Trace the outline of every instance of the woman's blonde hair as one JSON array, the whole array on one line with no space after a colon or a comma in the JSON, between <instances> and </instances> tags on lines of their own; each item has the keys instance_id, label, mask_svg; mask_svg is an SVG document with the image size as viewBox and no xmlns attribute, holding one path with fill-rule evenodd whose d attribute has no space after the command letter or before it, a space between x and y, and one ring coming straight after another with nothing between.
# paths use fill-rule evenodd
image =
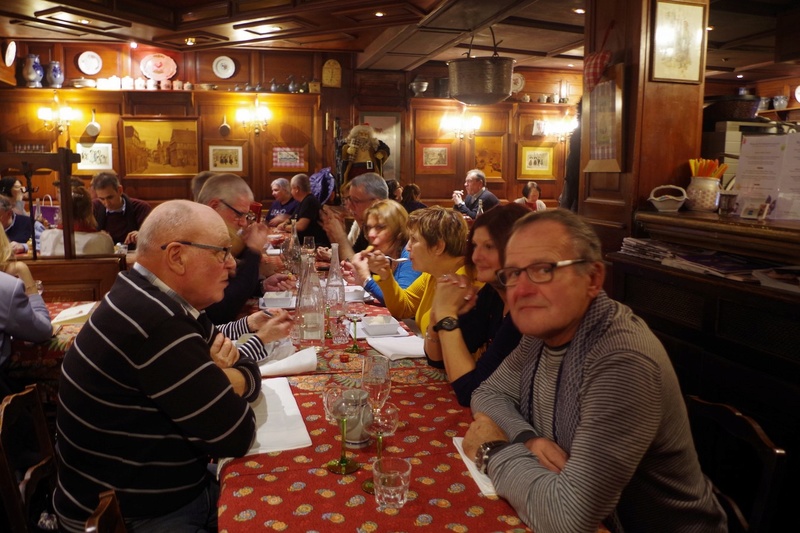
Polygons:
<instances>
[{"instance_id":1,"label":"woman's blonde hair","mask_svg":"<svg viewBox=\"0 0 800 533\"><path fill-rule=\"evenodd\" d=\"M408 214L401 204L393 200L386 199L378 201L365 210L364 215L364 220L366 224L370 216L374 216L381 224L385 224L394 238L392 245L401 250L407 242L409 237L408 226ZM365 237L367 232L365 231Z\"/></svg>"},{"instance_id":2,"label":"woman's blonde hair","mask_svg":"<svg viewBox=\"0 0 800 533\"><path fill-rule=\"evenodd\" d=\"M425 241L430 248L436 245L441 241L445 244L445 253L453 257L460 257L464 256L467 240L468 226L462 214L452 209L446 209L440 206L434 206L428 208L416 210L409 215L408 225L409 231L416 231Z\"/></svg>"}]
</instances>

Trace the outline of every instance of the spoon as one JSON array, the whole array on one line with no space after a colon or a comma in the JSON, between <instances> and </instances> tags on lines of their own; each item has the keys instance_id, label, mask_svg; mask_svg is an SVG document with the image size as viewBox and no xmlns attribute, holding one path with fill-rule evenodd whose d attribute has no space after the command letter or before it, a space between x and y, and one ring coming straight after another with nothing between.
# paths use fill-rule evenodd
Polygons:
<instances>
[{"instance_id":1,"label":"spoon","mask_svg":"<svg viewBox=\"0 0 800 533\"><path fill-rule=\"evenodd\" d=\"M391 262L402 263L406 262L410 260L409 258L393 258L386 256L389 261Z\"/></svg>"}]
</instances>

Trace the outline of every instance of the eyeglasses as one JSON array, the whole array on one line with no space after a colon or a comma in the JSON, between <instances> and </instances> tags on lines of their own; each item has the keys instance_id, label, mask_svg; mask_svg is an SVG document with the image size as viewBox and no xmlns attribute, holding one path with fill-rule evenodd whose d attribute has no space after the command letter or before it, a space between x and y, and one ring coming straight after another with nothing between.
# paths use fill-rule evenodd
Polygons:
<instances>
[{"instance_id":1,"label":"eyeglasses","mask_svg":"<svg viewBox=\"0 0 800 533\"><path fill-rule=\"evenodd\" d=\"M235 219L240 220L244 219L248 221L253 221L255 218L255 216L249 213L245 213L236 209L225 201L221 199L219 201L225 206L229 209L235 213Z\"/></svg>"},{"instance_id":2,"label":"eyeglasses","mask_svg":"<svg viewBox=\"0 0 800 533\"><path fill-rule=\"evenodd\" d=\"M231 256L231 247L226 247L204 244L187 241L178 240L161 245L160 249L165 250L170 244L175 243L188 246L214 251L217 258L221 263L226 263Z\"/></svg>"},{"instance_id":3,"label":"eyeglasses","mask_svg":"<svg viewBox=\"0 0 800 533\"><path fill-rule=\"evenodd\" d=\"M526 273L528 278L532 283L543 284L551 282L553 278L555 270L559 268L576 264L587 262L587 259L572 259L549 263L543 262L531 264L523 268L511 267L500 269L496 272L496 277L500 285L504 287L511 287L516 285L519 281L520 275L523 270Z\"/></svg>"},{"instance_id":4,"label":"eyeglasses","mask_svg":"<svg viewBox=\"0 0 800 533\"><path fill-rule=\"evenodd\" d=\"M351 196L347 196L343 198L344 202L350 202L354 204L360 204L373 201L373 199L372 198L364 199L356 199Z\"/></svg>"}]
</instances>

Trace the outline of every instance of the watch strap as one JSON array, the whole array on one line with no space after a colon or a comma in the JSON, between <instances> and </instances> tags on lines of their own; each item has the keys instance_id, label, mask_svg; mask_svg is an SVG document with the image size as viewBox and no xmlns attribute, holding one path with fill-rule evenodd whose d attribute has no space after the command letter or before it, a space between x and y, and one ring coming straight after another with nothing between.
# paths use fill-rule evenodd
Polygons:
<instances>
[{"instance_id":1,"label":"watch strap","mask_svg":"<svg viewBox=\"0 0 800 533\"><path fill-rule=\"evenodd\" d=\"M442 330L447 331L452 331L459 328L460 326L457 318L452 316L447 316L438 321L432 328L433 332L438 332Z\"/></svg>"},{"instance_id":2,"label":"watch strap","mask_svg":"<svg viewBox=\"0 0 800 533\"><path fill-rule=\"evenodd\" d=\"M485 442L479 446L475 460L476 465L479 471L483 474L487 474L488 462L492 455L501 449L510 444L508 441L497 440Z\"/></svg>"}]
</instances>

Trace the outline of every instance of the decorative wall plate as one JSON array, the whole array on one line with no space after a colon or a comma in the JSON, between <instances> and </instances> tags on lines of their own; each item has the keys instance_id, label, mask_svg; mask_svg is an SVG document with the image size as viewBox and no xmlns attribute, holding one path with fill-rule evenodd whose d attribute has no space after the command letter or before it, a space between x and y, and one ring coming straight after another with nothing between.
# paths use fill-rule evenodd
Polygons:
<instances>
[{"instance_id":1,"label":"decorative wall plate","mask_svg":"<svg viewBox=\"0 0 800 533\"><path fill-rule=\"evenodd\" d=\"M94 75L100 72L103 64L100 56L96 53L92 51L87 51L80 54L78 58L78 66L81 72L87 75Z\"/></svg>"},{"instance_id":2,"label":"decorative wall plate","mask_svg":"<svg viewBox=\"0 0 800 533\"><path fill-rule=\"evenodd\" d=\"M140 64L140 68L144 76L150 79L158 81L169 79L177 73L177 66L174 60L170 57L164 54L156 53L144 57Z\"/></svg>"},{"instance_id":3,"label":"decorative wall plate","mask_svg":"<svg viewBox=\"0 0 800 533\"><path fill-rule=\"evenodd\" d=\"M524 77L521 73L512 73L512 80L511 87L512 93L518 93L524 88L526 79Z\"/></svg>"},{"instance_id":4,"label":"decorative wall plate","mask_svg":"<svg viewBox=\"0 0 800 533\"><path fill-rule=\"evenodd\" d=\"M795 89L794 96L797 102L800 102L800 86L799 86Z\"/></svg>"},{"instance_id":5,"label":"decorative wall plate","mask_svg":"<svg viewBox=\"0 0 800 533\"><path fill-rule=\"evenodd\" d=\"M216 76L222 79L227 79L233 76L236 70L234 61L229 56L219 56L213 61L212 70Z\"/></svg>"},{"instance_id":6,"label":"decorative wall plate","mask_svg":"<svg viewBox=\"0 0 800 533\"><path fill-rule=\"evenodd\" d=\"M4 56L4 63L6 67L12 66L16 58L17 46L15 41L12 40L7 42L5 49Z\"/></svg>"}]
</instances>

